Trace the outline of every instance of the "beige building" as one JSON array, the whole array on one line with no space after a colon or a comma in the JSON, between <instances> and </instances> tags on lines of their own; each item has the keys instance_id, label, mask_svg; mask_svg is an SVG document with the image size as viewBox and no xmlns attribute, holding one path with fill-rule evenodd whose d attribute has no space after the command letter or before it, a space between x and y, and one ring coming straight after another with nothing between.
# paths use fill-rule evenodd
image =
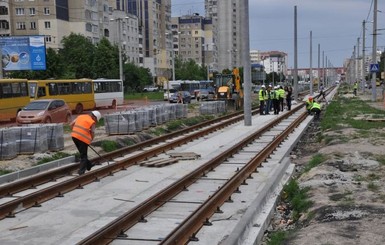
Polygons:
<instances>
[{"instance_id":1,"label":"beige building","mask_svg":"<svg viewBox=\"0 0 385 245\"><path fill-rule=\"evenodd\" d=\"M212 31L212 22L210 18L206 18L196 14L192 15L188 15L180 17L172 17L173 37L173 46L176 56L180 59L184 61L193 60L199 65L201 65L213 67L213 65L216 61L214 54L214 43Z\"/></svg>"}]
</instances>

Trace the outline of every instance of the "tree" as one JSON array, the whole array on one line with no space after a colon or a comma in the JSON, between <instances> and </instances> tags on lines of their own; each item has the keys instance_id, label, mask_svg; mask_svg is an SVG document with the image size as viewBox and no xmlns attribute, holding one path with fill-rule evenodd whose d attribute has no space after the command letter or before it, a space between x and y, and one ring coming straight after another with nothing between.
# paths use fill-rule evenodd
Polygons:
<instances>
[{"instance_id":1,"label":"tree","mask_svg":"<svg viewBox=\"0 0 385 245\"><path fill-rule=\"evenodd\" d=\"M198 65L194 60L190 59L184 63L179 57L175 59L175 74L176 80L206 80L207 74L207 70L203 67Z\"/></svg>"},{"instance_id":2,"label":"tree","mask_svg":"<svg viewBox=\"0 0 385 245\"><path fill-rule=\"evenodd\" d=\"M94 77L92 66L94 58L95 52L95 47L85 36L78 34L71 33L70 35L63 38L61 42L63 46L59 53L65 63L65 71L64 76L67 78L90 78Z\"/></svg>"},{"instance_id":3,"label":"tree","mask_svg":"<svg viewBox=\"0 0 385 245\"><path fill-rule=\"evenodd\" d=\"M96 78L111 78L109 79L119 78L119 51L117 46L112 46L110 42L104 37L97 45L95 51L93 62L93 73Z\"/></svg>"},{"instance_id":4,"label":"tree","mask_svg":"<svg viewBox=\"0 0 385 245\"><path fill-rule=\"evenodd\" d=\"M132 63L126 63L128 64L124 64L124 86L127 92L129 90L138 92L142 91L143 87L147 85L152 84L152 76L150 70L147 68L139 67Z\"/></svg>"}]
</instances>

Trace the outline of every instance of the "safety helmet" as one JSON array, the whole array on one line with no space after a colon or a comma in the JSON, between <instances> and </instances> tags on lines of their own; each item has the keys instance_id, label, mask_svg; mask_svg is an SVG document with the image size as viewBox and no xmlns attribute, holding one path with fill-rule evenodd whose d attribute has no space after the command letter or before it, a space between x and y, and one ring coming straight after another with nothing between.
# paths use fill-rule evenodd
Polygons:
<instances>
[{"instance_id":1,"label":"safety helmet","mask_svg":"<svg viewBox=\"0 0 385 245\"><path fill-rule=\"evenodd\" d=\"M101 119L101 113L98 111L92 111L92 114L95 118L96 116L97 122Z\"/></svg>"},{"instance_id":2,"label":"safety helmet","mask_svg":"<svg viewBox=\"0 0 385 245\"><path fill-rule=\"evenodd\" d=\"M310 96L308 97L309 101L312 101L314 99Z\"/></svg>"},{"instance_id":3,"label":"safety helmet","mask_svg":"<svg viewBox=\"0 0 385 245\"><path fill-rule=\"evenodd\" d=\"M262 85L261 88L265 88L265 85Z\"/></svg>"}]
</instances>

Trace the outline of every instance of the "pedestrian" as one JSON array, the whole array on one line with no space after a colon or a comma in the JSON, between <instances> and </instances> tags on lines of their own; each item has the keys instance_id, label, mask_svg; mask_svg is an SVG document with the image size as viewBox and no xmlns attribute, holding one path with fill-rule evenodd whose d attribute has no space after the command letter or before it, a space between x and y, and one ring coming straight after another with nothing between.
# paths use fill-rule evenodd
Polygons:
<instances>
[{"instance_id":1,"label":"pedestrian","mask_svg":"<svg viewBox=\"0 0 385 245\"><path fill-rule=\"evenodd\" d=\"M264 113L265 101L267 97L266 93L266 89L265 85L262 85L260 90L259 91L259 103L260 103L259 107L260 111L260 115L264 115Z\"/></svg>"},{"instance_id":2,"label":"pedestrian","mask_svg":"<svg viewBox=\"0 0 385 245\"><path fill-rule=\"evenodd\" d=\"M272 99L273 100L273 104L274 114L277 115L279 114L280 108L280 102L279 98L280 100L279 91L278 92L279 88L278 86L275 86L273 91L274 91Z\"/></svg>"},{"instance_id":3,"label":"pedestrian","mask_svg":"<svg viewBox=\"0 0 385 245\"><path fill-rule=\"evenodd\" d=\"M278 88L279 98L279 102L280 110L283 111L284 109L285 92L285 91L282 86L279 86Z\"/></svg>"},{"instance_id":4,"label":"pedestrian","mask_svg":"<svg viewBox=\"0 0 385 245\"><path fill-rule=\"evenodd\" d=\"M183 103L183 98L182 91L178 91L177 98L177 103Z\"/></svg>"},{"instance_id":5,"label":"pedestrian","mask_svg":"<svg viewBox=\"0 0 385 245\"><path fill-rule=\"evenodd\" d=\"M290 112L291 108L292 92L293 92L292 88L290 85L286 87L286 100L287 108Z\"/></svg>"},{"instance_id":6,"label":"pedestrian","mask_svg":"<svg viewBox=\"0 0 385 245\"><path fill-rule=\"evenodd\" d=\"M311 114L311 111L312 105L314 102L312 97L310 95L306 101L306 109L309 115Z\"/></svg>"},{"instance_id":7,"label":"pedestrian","mask_svg":"<svg viewBox=\"0 0 385 245\"><path fill-rule=\"evenodd\" d=\"M353 92L356 97L357 94L358 85L357 81L356 81L353 86Z\"/></svg>"},{"instance_id":8,"label":"pedestrian","mask_svg":"<svg viewBox=\"0 0 385 245\"><path fill-rule=\"evenodd\" d=\"M76 119L71 122L70 126L72 130L71 136L73 141L77 148L80 154L80 167L77 174L81 175L84 174L86 170L90 170L94 165L88 159L88 147L91 143L94 138L96 123L101 119L101 115L99 111L93 111L89 114L85 114L79 115Z\"/></svg>"},{"instance_id":9,"label":"pedestrian","mask_svg":"<svg viewBox=\"0 0 385 245\"><path fill-rule=\"evenodd\" d=\"M314 101L312 104L312 106L310 110L312 115L315 115L315 119L318 120L320 118L321 106L320 104Z\"/></svg>"},{"instance_id":10,"label":"pedestrian","mask_svg":"<svg viewBox=\"0 0 385 245\"><path fill-rule=\"evenodd\" d=\"M319 97L321 98L322 97L325 102L326 100L325 93L323 84L321 84L319 88Z\"/></svg>"},{"instance_id":11,"label":"pedestrian","mask_svg":"<svg viewBox=\"0 0 385 245\"><path fill-rule=\"evenodd\" d=\"M265 102L265 115L266 115L270 114L270 110L272 105L271 106L272 102L272 86L270 85L268 85L268 87L266 91L267 97L267 98Z\"/></svg>"}]
</instances>

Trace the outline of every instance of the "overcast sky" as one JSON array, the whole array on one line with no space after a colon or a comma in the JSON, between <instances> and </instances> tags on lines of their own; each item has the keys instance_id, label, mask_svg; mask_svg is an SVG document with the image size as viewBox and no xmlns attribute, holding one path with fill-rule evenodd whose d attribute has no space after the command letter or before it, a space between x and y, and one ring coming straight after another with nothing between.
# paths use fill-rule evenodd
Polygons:
<instances>
[{"instance_id":1,"label":"overcast sky","mask_svg":"<svg viewBox=\"0 0 385 245\"><path fill-rule=\"evenodd\" d=\"M249 0L250 30L250 49L265 51L277 50L287 53L289 58L289 68L294 68L294 6L297 6L298 54L298 68L310 67L310 31L312 31L312 45L313 55L312 68L318 67L318 44L320 44L321 56L320 66L322 67L322 51L334 67L338 67L343 66L344 59L352 57L354 48L357 44L357 39L360 38L360 48L359 53L362 54L362 23L365 19L370 22L373 20L373 8L372 4L373 0ZM179 16L197 12L204 16L204 0L172 0L172 16ZM385 1L378 0L377 29L385 29ZM373 27L372 23L366 23L366 54L371 54L372 50L372 39ZM377 45L379 49L385 50L385 31L379 30L377 38Z\"/></svg>"}]
</instances>

